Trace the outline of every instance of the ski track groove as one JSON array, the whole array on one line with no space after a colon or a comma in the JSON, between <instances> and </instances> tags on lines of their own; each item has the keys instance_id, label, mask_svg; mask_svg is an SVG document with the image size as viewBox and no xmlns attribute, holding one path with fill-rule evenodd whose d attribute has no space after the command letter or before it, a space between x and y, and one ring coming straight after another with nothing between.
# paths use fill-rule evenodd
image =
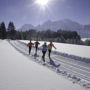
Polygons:
<instances>
[{"instance_id":1,"label":"ski track groove","mask_svg":"<svg viewBox=\"0 0 90 90\"><path fill-rule=\"evenodd\" d=\"M57 56L53 55L53 53L52 52L52 55L52 56L54 60L52 60L56 63L61 64L59 68L58 69L66 71L67 73L74 74L74 76L76 76L81 79L83 79L87 82L90 83L90 71L87 67L83 66L79 66L79 64L74 64L72 60L72 62L68 62L62 61L62 58L61 60L59 55L55 55ZM17 48L21 51L24 51L22 52L28 55L28 48L25 43L24 43L20 41L10 41L10 42L12 45L13 46ZM36 60L33 56L35 52L34 48L32 48L31 53L33 54L31 55L29 56L32 57L34 59L35 59L35 61L39 63L40 64L42 64L41 60L41 56L42 56L41 50L38 51L39 55L40 56L36 58ZM50 65L46 65L46 67L53 69L54 69L54 71L58 68L56 68ZM47 58L49 62L48 55L48 54L46 54L46 60ZM58 56L58 58L56 57ZM62 55L61 57L63 57Z\"/></svg>"},{"instance_id":2,"label":"ski track groove","mask_svg":"<svg viewBox=\"0 0 90 90\"><path fill-rule=\"evenodd\" d=\"M90 68L87 68L90 67L90 64L88 66L85 65L85 62L83 62L83 64L81 64L80 60L79 62L78 61L71 61L71 59L62 56L55 55L55 56L53 55L52 57L57 58L59 62L59 58L61 61L62 59L68 60L67 64L69 64L69 63L75 63L73 64L75 66L76 65L80 68L82 69L82 68L88 71L88 72L90 72ZM77 64L76 62L78 62ZM68 62L70 62L68 63ZM58 56L58 57L57 56ZM80 64L81 64L81 65ZM82 66L83 65L83 66Z\"/></svg>"},{"instance_id":3,"label":"ski track groove","mask_svg":"<svg viewBox=\"0 0 90 90\"><path fill-rule=\"evenodd\" d=\"M90 71L87 69L83 67L82 68L79 66L75 66L77 65L73 64L63 61L62 60L55 57L54 58L53 56L54 60L61 62L63 64L68 64L66 65L72 68L74 67L77 71L79 67L80 72L84 71L85 74L86 72L89 77L90 75Z\"/></svg>"}]
</instances>

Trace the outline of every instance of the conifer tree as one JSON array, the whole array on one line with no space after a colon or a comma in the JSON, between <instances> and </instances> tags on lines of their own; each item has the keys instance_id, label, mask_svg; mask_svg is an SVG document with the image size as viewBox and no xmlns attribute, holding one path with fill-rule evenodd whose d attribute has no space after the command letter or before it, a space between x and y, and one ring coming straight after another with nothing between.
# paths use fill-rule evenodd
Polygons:
<instances>
[{"instance_id":1,"label":"conifer tree","mask_svg":"<svg viewBox=\"0 0 90 90\"><path fill-rule=\"evenodd\" d=\"M13 22L9 22L8 27L7 31L8 29L8 38L11 39L15 39L16 32L15 27Z\"/></svg>"},{"instance_id":2,"label":"conifer tree","mask_svg":"<svg viewBox=\"0 0 90 90\"><path fill-rule=\"evenodd\" d=\"M1 27L1 23L0 25L0 39L2 39L2 34Z\"/></svg>"},{"instance_id":3,"label":"conifer tree","mask_svg":"<svg viewBox=\"0 0 90 90\"><path fill-rule=\"evenodd\" d=\"M7 35L5 23L3 21L0 25L0 38L2 39L6 39Z\"/></svg>"}]
</instances>

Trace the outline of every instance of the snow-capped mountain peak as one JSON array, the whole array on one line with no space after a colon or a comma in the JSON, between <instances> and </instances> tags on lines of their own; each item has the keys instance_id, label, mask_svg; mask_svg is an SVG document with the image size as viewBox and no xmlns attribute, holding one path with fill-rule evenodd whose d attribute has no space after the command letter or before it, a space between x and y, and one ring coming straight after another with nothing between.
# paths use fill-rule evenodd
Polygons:
<instances>
[{"instance_id":1,"label":"snow-capped mountain peak","mask_svg":"<svg viewBox=\"0 0 90 90\"><path fill-rule=\"evenodd\" d=\"M40 25L34 26L30 24L26 24L22 26L19 30L25 31L28 30L33 29L43 31L41 30L46 30L50 29L51 30L56 31L60 29L65 30L69 30L78 32L81 36L82 37L90 37L90 25L84 25L80 24L77 22L73 21L69 19L65 19L63 20L53 21L49 20Z\"/></svg>"}]
</instances>

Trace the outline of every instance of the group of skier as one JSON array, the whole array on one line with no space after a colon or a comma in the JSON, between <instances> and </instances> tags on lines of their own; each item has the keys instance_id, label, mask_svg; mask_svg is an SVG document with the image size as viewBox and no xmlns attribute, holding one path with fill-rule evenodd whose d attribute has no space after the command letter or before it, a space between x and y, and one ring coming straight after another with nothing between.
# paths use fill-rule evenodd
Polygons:
<instances>
[{"instance_id":1,"label":"group of skier","mask_svg":"<svg viewBox=\"0 0 90 90\"><path fill-rule=\"evenodd\" d=\"M56 48L52 42L52 40L47 46L47 43L45 41L44 44L40 47L42 47L42 59L45 63L45 55L48 49L48 55L50 60L51 57L50 56L52 49L53 46L56 50ZM29 48L29 56L33 45L35 45L35 54L37 55L38 46L41 44L38 42L38 40L34 43L31 42L31 39L30 41L27 45Z\"/></svg>"}]
</instances>

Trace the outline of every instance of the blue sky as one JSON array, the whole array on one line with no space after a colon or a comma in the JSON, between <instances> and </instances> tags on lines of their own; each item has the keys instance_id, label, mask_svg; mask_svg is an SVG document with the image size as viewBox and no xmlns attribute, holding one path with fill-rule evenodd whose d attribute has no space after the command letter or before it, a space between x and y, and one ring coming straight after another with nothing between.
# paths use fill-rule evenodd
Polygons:
<instances>
[{"instance_id":1,"label":"blue sky","mask_svg":"<svg viewBox=\"0 0 90 90\"><path fill-rule=\"evenodd\" d=\"M35 0L0 0L0 22L4 21L6 24L7 25L9 21L13 21L17 29L18 28L20 27L24 24L30 24L37 25L43 23L44 21L51 20L53 21L65 19L71 19L71 20L79 22L81 24L90 24L90 0L51 0L47 6L44 10L40 6L35 4Z\"/></svg>"}]
</instances>

